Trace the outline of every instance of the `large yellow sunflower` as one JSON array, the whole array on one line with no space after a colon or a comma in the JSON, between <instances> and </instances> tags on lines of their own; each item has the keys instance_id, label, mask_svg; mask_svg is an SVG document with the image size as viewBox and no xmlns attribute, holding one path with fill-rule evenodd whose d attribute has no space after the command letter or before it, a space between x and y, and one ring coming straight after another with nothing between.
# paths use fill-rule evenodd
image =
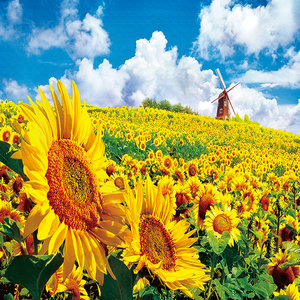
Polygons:
<instances>
[{"instance_id":1,"label":"large yellow sunflower","mask_svg":"<svg viewBox=\"0 0 300 300\"><path fill-rule=\"evenodd\" d=\"M21 104L21 110L28 122L26 130L22 129L16 120L13 125L23 137L20 151L14 154L12 158L21 158L24 166L24 172L30 180L23 183L25 191L35 204L27 220L24 232L24 238L37 229L37 238L44 241L41 253L53 254L63 245L64 257L63 278L65 279L72 270L76 258L79 265L80 271L85 266L90 276L101 284L107 270L111 271L105 256L103 244L115 246L123 244L118 235L123 228L122 223L123 208L118 204L124 200L120 193L112 193L114 187L113 183L106 187L103 183L104 178L108 177L105 171L107 165L104 153L104 145L100 135L95 136L86 108L82 107L79 93L76 85L73 81L73 95L71 101L63 84L58 80L58 89L62 102L62 106L50 84L55 110L53 110L43 92L39 89L42 101L37 101L37 105L30 100L31 105Z\"/></svg>"},{"instance_id":2,"label":"large yellow sunflower","mask_svg":"<svg viewBox=\"0 0 300 300\"><path fill-rule=\"evenodd\" d=\"M195 242L196 238L189 238L195 231L188 232L189 224L185 219L178 222L172 220L174 212L174 203L171 201L165 201L162 191L162 184L159 183L157 189L148 177L145 184L145 198L144 196L142 183L139 181L136 188L136 197L130 190L125 195L127 206L126 213L126 217L131 230L131 237L126 237L126 242L128 246L125 251L123 256L126 263L137 263L135 271L137 272L145 266L151 274L157 275L162 282L172 290L179 289L192 298L192 296L187 287L198 287L204 290L204 284L210 279L203 267L205 267L198 259L197 250L191 246Z\"/></svg>"}]
</instances>

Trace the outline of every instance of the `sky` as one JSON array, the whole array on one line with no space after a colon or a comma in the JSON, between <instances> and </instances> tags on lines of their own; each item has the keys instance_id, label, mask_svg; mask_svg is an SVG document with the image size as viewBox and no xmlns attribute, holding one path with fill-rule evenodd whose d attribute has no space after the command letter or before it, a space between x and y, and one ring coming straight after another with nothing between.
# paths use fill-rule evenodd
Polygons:
<instances>
[{"instance_id":1,"label":"sky","mask_svg":"<svg viewBox=\"0 0 300 300\"><path fill-rule=\"evenodd\" d=\"M235 111L242 117L247 114L252 121L258 122L263 126L300 134L300 0L207 0L203 1L187 0L107 0L103 1L91 0L42 0L38 1L20 0L0 0L0 99L7 99L17 103L21 101L29 103L27 95L32 99L40 99L38 87L40 87L51 101L49 81L56 91L57 80L61 80L72 95L72 80L77 84L81 97L88 104L104 107L109 106L140 106L146 97L160 101L166 99L172 104L179 103L189 106L201 115L216 117L217 103L210 103L223 91L215 70L219 68L228 89L239 81L241 83L228 93Z\"/></svg>"}]
</instances>

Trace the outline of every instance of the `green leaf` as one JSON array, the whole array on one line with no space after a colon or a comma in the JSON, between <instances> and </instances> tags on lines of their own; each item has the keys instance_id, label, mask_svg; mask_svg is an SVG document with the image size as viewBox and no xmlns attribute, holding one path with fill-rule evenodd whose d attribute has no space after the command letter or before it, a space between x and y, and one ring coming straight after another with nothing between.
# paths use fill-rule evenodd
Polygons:
<instances>
[{"instance_id":1,"label":"green leaf","mask_svg":"<svg viewBox=\"0 0 300 300\"><path fill-rule=\"evenodd\" d=\"M292 266L297 266L295 265L299 266L300 264L300 253L294 253L292 257L287 261L289 262L286 262L280 265L280 269L285 269Z\"/></svg>"},{"instance_id":2,"label":"green leaf","mask_svg":"<svg viewBox=\"0 0 300 300\"><path fill-rule=\"evenodd\" d=\"M212 231L208 231L208 233L207 234L209 243L213 250L217 255L220 255L225 249L231 237L229 232L228 231L224 231L222 234L220 239L218 240Z\"/></svg>"},{"instance_id":3,"label":"green leaf","mask_svg":"<svg viewBox=\"0 0 300 300\"><path fill-rule=\"evenodd\" d=\"M275 299L278 300L291 300L291 298L289 296L285 295L280 295L273 298L275 300Z\"/></svg>"},{"instance_id":4,"label":"green leaf","mask_svg":"<svg viewBox=\"0 0 300 300\"><path fill-rule=\"evenodd\" d=\"M277 192L273 191L271 191L267 196L266 198L271 198L272 197L276 198L277 196Z\"/></svg>"},{"instance_id":5,"label":"green leaf","mask_svg":"<svg viewBox=\"0 0 300 300\"><path fill-rule=\"evenodd\" d=\"M4 295L4 296L3 300L13 300L14 298L12 294L11 293Z\"/></svg>"},{"instance_id":6,"label":"green leaf","mask_svg":"<svg viewBox=\"0 0 300 300\"><path fill-rule=\"evenodd\" d=\"M63 261L62 255L59 253L56 255L35 256L33 255L24 255L16 256L11 263L6 271L4 276L11 282L15 284L19 284L28 289L34 300L40 300L41 295L45 285L50 278L54 273L61 265Z\"/></svg>"},{"instance_id":7,"label":"green leaf","mask_svg":"<svg viewBox=\"0 0 300 300\"><path fill-rule=\"evenodd\" d=\"M274 284L270 283L271 282L264 280L262 280L253 286L255 292L263 296L265 299L269 297L277 288L278 287Z\"/></svg>"},{"instance_id":8,"label":"green leaf","mask_svg":"<svg viewBox=\"0 0 300 300\"><path fill-rule=\"evenodd\" d=\"M300 246L292 242L286 241L284 242L283 243L283 247L286 249L290 252L296 253L300 253Z\"/></svg>"},{"instance_id":9,"label":"green leaf","mask_svg":"<svg viewBox=\"0 0 300 300\"><path fill-rule=\"evenodd\" d=\"M21 244L23 240L22 236L20 232L20 228L22 228L22 225L18 222L14 220L7 217L5 218L4 219L4 224L0 224L0 232L8 236L16 241Z\"/></svg>"},{"instance_id":10,"label":"green leaf","mask_svg":"<svg viewBox=\"0 0 300 300\"><path fill-rule=\"evenodd\" d=\"M194 298L194 300L203 300L203 297L199 295L203 292L200 288L197 287L193 287L193 288L188 287L189 292L190 291Z\"/></svg>"},{"instance_id":11,"label":"green leaf","mask_svg":"<svg viewBox=\"0 0 300 300\"><path fill-rule=\"evenodd\" d=\"M212 281L215 286L219 296L220 296L220 299L225 299L223 300L227 299L226 294L225 292L227 291L228 292L227 288L220 284L219 280L215 279Z\"/></svg>"},{"instance_id":12,"label":"green leaf","mask_svg":"<svg viewBox=\"0 0 300 300\"><path fill-rule=\"evenodd\" d=\"M23 169L23 164L21 159L14 159L10 157L17 151L11 150L11 146L10 144L3 141L0 141L0 161L16 173L20 175L23 179L23 180L27 181L28 179L28 177L24 174Z\"/></svg>"},{"instance_id":13,"label":"green leaf","mask_svg":"<svg viewBox=\"0 0 300 300\"><path fill-rule=\"evenodd\" d=\"M286 214L292 216L295 220L297 218L296 214L296 210L294 209L289 209Z\"/></svg>"},{"instance_id":14,"label":"green leaf","mask_svg":"<svg viewBox=\"0 0 300 300\"><path fill-rule=\"evenodd\" d=\"M101 299L104 300L133 300L132 292L133 294L133 285L134 279L133 272L129 270L125 264L121 261L111 255L108 260L110 266L116 278L116 280L113 279L109 273L104 276L104 284L101 288Z\"/></svg>"}]
</instances>

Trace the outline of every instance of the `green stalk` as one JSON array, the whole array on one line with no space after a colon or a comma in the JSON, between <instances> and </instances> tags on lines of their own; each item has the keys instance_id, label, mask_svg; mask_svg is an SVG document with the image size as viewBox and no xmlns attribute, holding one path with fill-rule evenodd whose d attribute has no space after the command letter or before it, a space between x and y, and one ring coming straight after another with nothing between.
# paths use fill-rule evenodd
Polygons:
<instances>
[{"instance_id":1,"label":"green stalk","mask_svg":"<svg viewBox=\"0 0 300 300\"><path fill-rule=\"evenodd\" d=\"M211 279L209 285L208 294L206 298L207 299L209 299L211 296L212 290L211 292L212 288L213 275L214 273L215 263L217 256L215 252L214 251L211 259L211 275L210 273Z\"/></svg>"},{"instance_id":2,"label":"green stalk","mask_svg":"<svg viewBox=\"0 0 300 300\"><path fill-rule=\"evenodd\" d=\"M277 204L277 230L276 245L276 253L278 253L279 249L279 239L278 235L279 237L280 220L281 214L279 204L279 202ZM276 200L278 201L280 200Z\"/></svg>"}]
</instances>

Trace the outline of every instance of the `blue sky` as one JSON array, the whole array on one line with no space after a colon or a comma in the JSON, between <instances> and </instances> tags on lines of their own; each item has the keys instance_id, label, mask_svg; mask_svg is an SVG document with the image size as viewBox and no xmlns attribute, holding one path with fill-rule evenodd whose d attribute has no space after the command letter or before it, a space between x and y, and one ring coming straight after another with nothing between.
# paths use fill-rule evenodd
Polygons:
<instances>
[{"instance_id":1,"label":"blue sky","mask_svg":"<svg viewBox=\"0 0 300 300\"><path fill-rule=\"evenodd\" d=\"M134 0L130 1L112 0L100 1L52 0L31 1L11 0L0 2L0 99L28 102L27 95L34 99L39 97L37 88L39 85L50 99L49 80L55 86L57 80L61 80L70 92L72 79L77 83L82 98L89 104L101 106L139 106L144 98L148 97L188 105L203 115L216 116L217 103L211 104L221 91L221 87L215 72L216 67L220 69L227 87L232 86L240 80L241 84L229 93L233 106L240 116L249 115L250 119L264 126L300 134L300 0L208 0L204 1L160 0Z\"/></svg>"}]
</instances>

